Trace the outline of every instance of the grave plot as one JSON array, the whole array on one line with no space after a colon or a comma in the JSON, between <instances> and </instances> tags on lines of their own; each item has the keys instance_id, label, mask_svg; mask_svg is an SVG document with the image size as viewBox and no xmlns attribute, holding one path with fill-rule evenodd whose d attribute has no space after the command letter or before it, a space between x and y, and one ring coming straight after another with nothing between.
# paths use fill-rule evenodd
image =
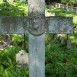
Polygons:
<instances>
[{"instance_id":1,"label":"grave plot","mask_svg":"<svg viewBox=\"0 0 77 77\"><path fill-rule=\"evenodd\" d=\"M6 16L0 17L0 34L20 34L18 33L22 34L24 33L29 35L29 77L45 77L45 33L73 33L73 27L72 18L70 17L45 17L45 0L38 0L34 1L32 0L28 0L28 17L22 16L24 17L13 17L9 16L9 17Z\"/></svg>"}]
</instances>

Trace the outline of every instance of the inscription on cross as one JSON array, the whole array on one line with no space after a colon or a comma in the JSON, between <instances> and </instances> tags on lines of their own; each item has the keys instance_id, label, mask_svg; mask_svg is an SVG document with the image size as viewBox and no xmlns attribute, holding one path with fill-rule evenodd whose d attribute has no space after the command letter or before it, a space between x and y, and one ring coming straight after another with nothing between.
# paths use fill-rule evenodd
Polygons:
<instances>
[{"instance_id":1,"label":"inscription on cross","mask_svg":"<svg viewBox=\"0 0 77 77\"><path fill-rule=\"evenodd\" d=\"M29 35L29 76L32 77L45 77L45 33L73 33L73 27L72 18L70 17L45 17L45 0L28 0L28 17L9 17L11 16L7 17L7 16L0 17L0 34L5 34L9 33L7 34L22 33L20 34L24 33L28 33Z\"/></svg>"}]
</instances>

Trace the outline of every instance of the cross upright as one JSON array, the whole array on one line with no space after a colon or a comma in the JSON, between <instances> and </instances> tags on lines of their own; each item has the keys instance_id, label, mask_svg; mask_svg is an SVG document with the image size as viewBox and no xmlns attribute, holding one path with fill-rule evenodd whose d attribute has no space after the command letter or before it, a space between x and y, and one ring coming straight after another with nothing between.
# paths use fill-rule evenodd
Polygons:
<instances>
[{"instance_id":1,"label":"cross upright","mask_svg":"<svg viewBox=\"0 0 77 77\"><path fill-rule=\"evenodd\" d=\"M45 77L45 33L73 33L73 26L72 17L57 17L59 16L55 17L57 16L51 17L45 17L45 0L28 0L28 17L23 16L25 17L18 16L20 17L2 16L0 18L0 34L17 34L28 33L29 35L29 77Z\"/></svg>"}]
</instances>

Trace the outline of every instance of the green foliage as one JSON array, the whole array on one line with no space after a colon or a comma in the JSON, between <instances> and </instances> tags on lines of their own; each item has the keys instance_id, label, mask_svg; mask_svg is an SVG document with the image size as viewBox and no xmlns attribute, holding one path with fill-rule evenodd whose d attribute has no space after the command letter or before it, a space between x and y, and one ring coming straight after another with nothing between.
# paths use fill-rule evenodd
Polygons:
<instances>
[{"instance_id":1,"label":"green foliage","mask_svg":"<svg viewBox=\"0 0 77 77\"><path fill-rule=\"evenodd\" d=\"M71 5L77 4L77 0L61 0L62 3L65 3Z\"/></svg>"},{"instance_id":2,"label":"green foliage","mask_svg":"<svg viewBox=\"0 0 77 77\"><path fill-rule=\"evenodd\" d=\"M52 35L46 35L46 62L45 60L46 68L46 77L77 77L77 61L76 63L77 55L77 29L74 29L74 34L70 34L69 37L71 39L72 47L69 51L69 49L66 49L66 48L63 44L59 44L61 43L56 39L54 37L54 40ZM73 17L73 22L75 27L77 28L77 23L76 18L77 20L77 14L75 13L65 11L62 9L48 6L47 7L46 11L51 13L54 12L56 16L60 16Z\"/></svg>"},{"instance_id":3,"label":"green foliage","mask_svg":"<svg viewBox=\"0 0 77 77\"><path fill-rule=\"evenodd\" d=\"M14 46L20 46L20 47L28 52L28 35L26 33L24 37L24 34L13 34L12 37L12 41ZM25 46L25 47L24 48L24 46Z\"/></svg>"},{"instance_id":4,"label":"green foliage","mask_svg":"<svg viewBox=\"0 0 77 77\"><path fill-rule=\"evenodd\" d=\"M19 44L17 43L24 41L22 39L22 35L18 34L14 34L13 36L12 34L12 42L15 44Z\"/></svg>"},{"instance_id":5,"label":"green foliage","mask_svg":"<svg viewBox=\"0 0 77 77\"><path fill-rule=\"evenodd\" d=\"M20 68L16 67L15 54L16 56L16 54L20 49L16 47L9 47L7 48L2 51L0 51L0 77L18 77L16 76L21 77L29 77L29 74L28 67L24 68Z\"/></svg>"},{"instance_id":6,"label":"green foliage","mask_svg":"<svg viewBox=\"0 0 77 77\"><path fill-rule=\"evenodd\" d=\"M2 3L1 1L0 6L0 16L21 16L29 14L28 13L28 7L26 3L22 3L18 1L16 2L11 3L13 4L6 2Z\"/></svg>"},{"instance_id":7,"label":"green foliage","mask_svg":"<svg viewBox=\"0 0 77 77\"><path fill-rule=\"evenodd\" d=\"M65 49L64 47L64 50L62 46L61 48L59 42L55 41L58 39L54 39L53 41L52 36L53 35L46 35L47 38L50 38L51 36L51 39L46 39L46 59L45 63L46 67L46 77L76 77L77 76L76 72L77 68L77 61L76 63L77 56L77 52L75 46L73 46L73 49L68 50L70 49Z\"/></svg>"}]
</instances>

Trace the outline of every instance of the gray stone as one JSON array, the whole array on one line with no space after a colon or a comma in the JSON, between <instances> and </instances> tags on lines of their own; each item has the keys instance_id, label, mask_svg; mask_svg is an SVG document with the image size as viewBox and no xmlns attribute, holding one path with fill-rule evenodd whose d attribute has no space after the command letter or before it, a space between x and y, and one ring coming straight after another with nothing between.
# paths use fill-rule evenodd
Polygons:
<instances>
[{"instance_id":1,"label":"gray stone","mask_svg":"<svg viewBox=\"0 0 77 77\"><path fill-rule=\"evenodd\" d=\"M54 17L49 17L47 22L48 24L46 25L50 26L48 28L48 32L51 33L73 33L73 26L71 25L73 25L72 21L73 21L71 17L60 17L56 16Z\"/></svg>"},{"instance_id":2,"label":"gray stone","mask_svg":"<svg viewBox=\"0 0 77 77\"><path fill-rule=\"evenodd\" d=\"M67 49L71 49L71 42L69 38L67 41L67 46L66 44L67 48Z\"/></svg>"},{"instance_id":3,"label":"gray stone","mask_svg":"<svg viewBox=\"0 0 77 77\"><path fill-rule=\"evenodd\" d=\"M34 17L36 16L29 18L31 17L18 17L4 16L2 17L1 15L0 20L0 34L16 34L14 33L18 34L21 33L19 34L28 33L29 30L29 33L36 35L40 35L46 32L47 33L73 33L73 27L72 24L73 26L72 20L73 22L73 18L71 17L61 17L55 16L57 17L53 16L49 17L44 18L46 17L40 17L42 18Z\"/></svg>"},{"instance_id":4,"label":"gray stone","mask_svg":"<svg viewBox=\"0 0 77 77\"><path fill-rule=\"evenodd\" d=\"M28 0L20 0L20 2L26 2Z\"/></svg>"},{"instance_id":5,"label":"gray stone","mask_svg":"<svg viewBox=\"0 0 77 77\"><path fill-rule=\"evenodd\" d=\"M6 16L1 16L0 19L0 34L16 34L14 33L20 34L18 33L22 34L20 33L26 33L27 31L27 20L28 22L27 17L18 17L14 16L16 17Z\"/></svg>"},{"instance_id":6,"label":"gray stone","mask_svg":"<svg viewBox=\"0 0 77 77\"><path fill-rule=\"evenodd\" d=\"M29 73L30 71L29 76L30 77L45 77L45 34L44 34L40 36L36 36L29 34L29 63L30 61L29 66Z\"/></svg>"}]
</instances>

